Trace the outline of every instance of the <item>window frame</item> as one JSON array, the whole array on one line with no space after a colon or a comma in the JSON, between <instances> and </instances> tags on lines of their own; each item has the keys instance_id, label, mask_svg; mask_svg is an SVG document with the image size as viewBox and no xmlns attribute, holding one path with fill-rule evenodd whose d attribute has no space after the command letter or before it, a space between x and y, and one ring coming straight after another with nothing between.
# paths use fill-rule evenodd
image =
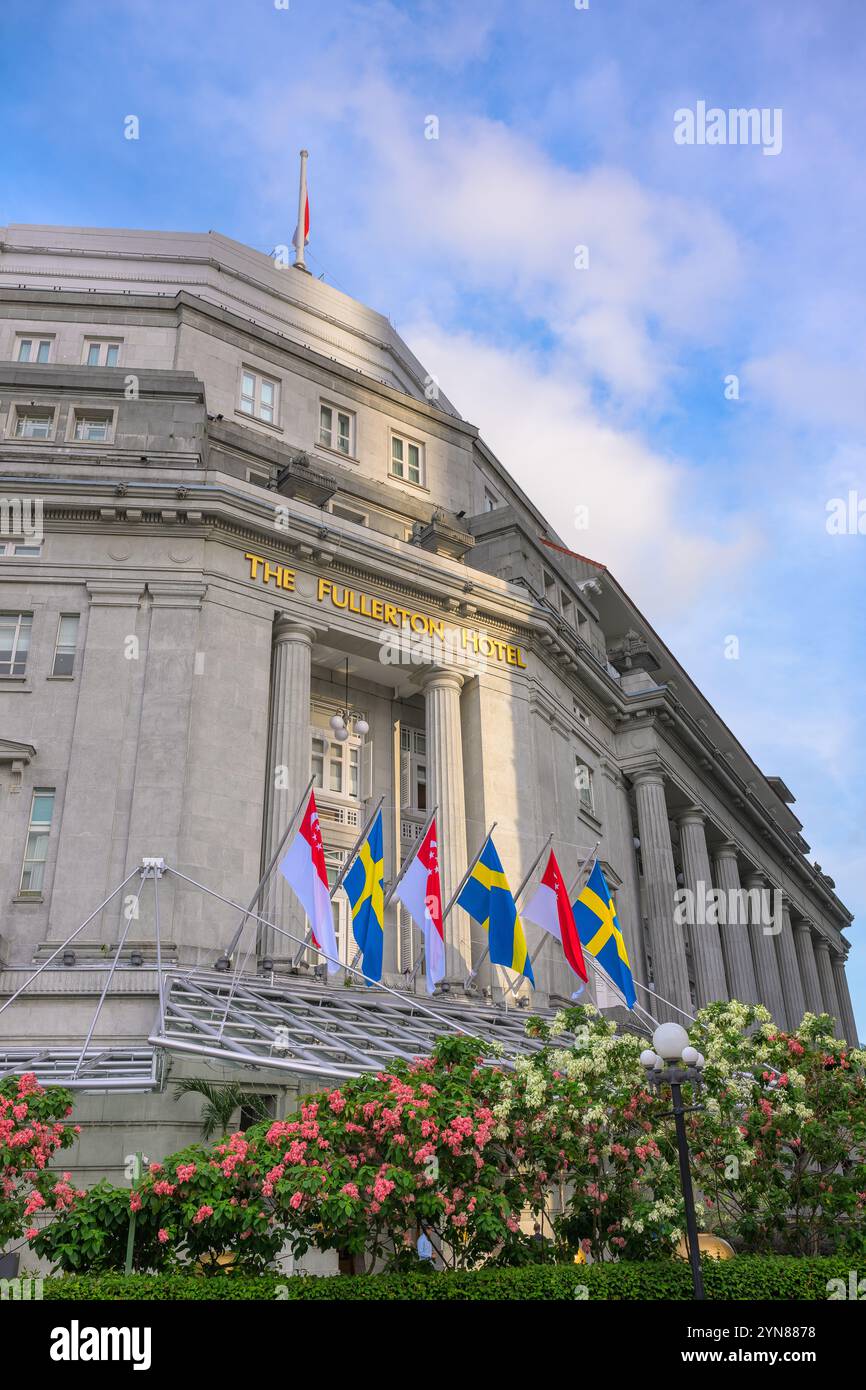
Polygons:
<instances>
[{"instance_id":1,"label":"window frame","mask_svg":"<svg viewBox=\"0 0 866 1390\"><path fill-rule=\"evenodd\" d=\"M13 640L9 650L9 672L0 671L0 681L25 679L28 674L27 668L32 648L32 639L34 612L29 610L1 610L0 615L0 627L12 627L11 623L3 622L7 619L15 619ZM18 671L14 670L20 646L21 632L26 627L27 641L22 670ZM0 657L0 665L5 664L5 657Z\"/></svg>"},{"instance_id":2,"label":"window frame","mask_svg":"<svg viewBox=\"0 0 866 1390\"><path fill-rule=\"evenodd\" d=\"M401 811L415 817L424 817L429 812L429 767L426 743L426 731L409 725L400 727L400 791ZM422 798L418 795L421 784L425 787L424 806L420 804ZM404 788L404 777L408 782L409 795L407 799Z\"/></svg>"},{"instance_id":3,"label":"window frame","mask_svg":"<svg viewBox=\"0 0 866 1390\"><path fill-rule=\"evenodd\" d=\"M114 443L117 414L116 407L111 407L73 405L69 412L67 431L67 442L89 446L100 445L110 445ZM101 439L92 439L80 437L78 433L79 424L89 416L95 418L100 417L100 423L104 423L106 427L105 437Z\"/></svg>"},{"instance_id":4,"label":"window frame","mask_svg":"<svg viewBox=\"0 0 866 1390\"><path fill-rule=\"evenodd\" d=\"M17 365L42 365L52 363L54 355L55 334L42 334L35 331L28 332L17 332L15 336L13 361ZM35 345L36 355L29 354L25 360L20 354L24 343L28 343L32 349ZM48 351L47 355L40 358L40 349L47 344Z\"/></svg>"},{"instance_id":5,"label":"window frame","mask_svg":"<svg viewBox=\"0 0 866 1390\"><path fill-rule=\"evenodd\" d=\"M23 897L42 897L45 885L45 872L48 859L50 837L56 804L56 788L45 788L35 787L32 792L30 810L19 878L18 896ZM47 821L33 819L37 798L51 796L51 811ZM38 885L34 887L32 881L25 887L24 881L28 866L39 865L41 869ZM44 856L38 857L29 853L32 840L44 836Z\"/></svg>"},{"instance_id":6,"label":"window frame","mask_svg":"<svg viewBox=\"0 0 866 1390\"><path fill-rule=\"evenodd\" d=\"M61 612L58 617L50 678L55 679L73 679L76 673L75 669L81 625L81 613L65 613ZM75 620L74 638L72 642L61 642L61 634L64 621L73 619ZM63 655L71 655L71 664L69 671L57 671L58 658ZM62 647L71 648L71 653L61 652Z\"/></svg>"},{"instance_id":7,"label":"window frame","mask_svg":"<svg viewBox=\"0 0 866 1390\"><path fill-rule=\"evenodd\" d=\"M5 540L0 540L0 559L7 558L41 558L42 548L41 542L37 545L27 541L22 535L19 539L15 537Z\"/></svg>"},{"instance_id":8,"label":"window frame","mask_svg":"<svg viewBox=\"0 0 866 1390\"><path fill-rule=\"evenodd\" d=\"M11 402L9 411L6 434L7 439L18 442L44 444L55 440L57 432L58 405L18 402ZM49 426L47 435L27 435L19 432L19 423L29 418L42 418L47 417Z\"/></svg>"},{"instance_id":9,"label":"window frame","mask_svg":"<svg viewBox=\"0 0 866 1390\"><path fill-rule=\"evenodd\" d=\"M319 398L317 433L317 447L324 449L340 458L357 460L357 413L327 398ZM344 416L348 422L348 447L344 450L334 441L340 439L339 430L334 430L334 420L339 421L339 416ZM331 424L328 428L330 443L323 439L323 430L322 415L326 410L331 413Z\"/></svg>"},{"instance_id":10,"label":"window frame","mask_svg":"<svg viewBox=\"0 0 866 1390\"><path fill-rule=\"evenodd\" d=\"M391 429L389 436L389 453L388 468L389 476L415 487L426 488L426 448L423 441L395 429ZM408 471L408 450L411 446L418 449L418 479L410 478ZM400 462L404 471L398 473L395 468L394 446L396 442L400 442L404 448L404 456Z\"/></svg>"},{"instance_id":11,"label":"window frame","mask_svg":"<svg viewBox=\"0 0 866 1390\"><path fill-rule=\"evenodd\" d=\"M597 814L595 809L594 790L594 770L581 753L574 751L574 783L577 794L579 809L595 818ZM587 787L581 787L578 783L578 773L580 768L585 768L587 775Z\"/></svg>"},{"instance_id":12,"label":"window frame","mask_svg":"<svg viewBox=\"0 0 866 1390\"><path fill-rule=\"evenodd\" d=\"M236 413L240 416L275 429L280 429L280 419L282 384L281 379L243 362L240 366ZM273 390L272 406L263 408L271 410L271 419L262 414L262 385L270 385ZM244 393L245 376L253 379L253 392L252 397ZM245 410L243 404L244 400L252 400L253 410Z\"/></svg>"},{"instance_id":13,"label":"window frame","mask_svg":"<svg viewBox=\"0 0 866 1390\"><path fill-rule=\"evenodd\" d=\"M124 343L123 339L115 336L109 337L101 337L88 335L83 338L81 365L93 368L115 368L120 366ZM109 352L112 348L116 348L117 355L115 362L111 363L106 360ZM89 360L92 351L95 346L98 350L99 361L95 362Z\"/></svg>"},{"instance_id":14,"label":"window frame","mask_svg":"<svg viewBox=\"0 0 866 1390\"><path fill-rule=\"evenodd\" d=\"M314 790L328 800L333 798L346 805L359 806L363 803L364 771L362 760L362 751L365 741L360 735L350 734L349 738L342 742L334 738L329 730L313 725L310 730L311 766ZM340 772L340 786L337 790L332 786L331 767L337 760L334 754L339 754ZM317 780L316 764L320 756L313 748L317 741L323 744L321 780ZM356 779L357 791L352 792L353 773Z\"/></svg>"}]
</instances>

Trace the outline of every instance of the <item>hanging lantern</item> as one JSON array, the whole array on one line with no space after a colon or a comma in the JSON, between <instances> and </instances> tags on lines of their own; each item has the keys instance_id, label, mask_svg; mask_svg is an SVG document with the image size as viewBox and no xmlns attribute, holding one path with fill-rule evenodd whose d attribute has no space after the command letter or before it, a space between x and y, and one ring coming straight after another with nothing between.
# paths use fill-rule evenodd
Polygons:
<instances>
[{"instance_id":1,"label":"hanging lantern","mask_svg":"<svg viewBox=\"0 0 866 1390\"><path fill-rule=\"evenodd\" d=\"M338 742L343 743L349 738L349 731L342 723L340 728L335 729L335 737Z\"/></svg>"},{"instance_id":2,"label":"hanging lantern","mask_svg":"<svg viewBox=\"0 0 866 1390\"><path fill-rule=\"evenodd\" d=\"M355 729L356 733L363 737L369 732L369 724L365 718L359 718L355 724Z\"/></svg>"},{"instance_id":3,"label":"hanging lantern","mask_svg":"<svg viewBox=\"0 0 866 1390\"><path fill-rule=\"evenodd\" d=\"M329 723L332 730L338 735L340 730L345 730L345 723L341 714L338 713L331 716Z\"/></svg>"}]
</instances>

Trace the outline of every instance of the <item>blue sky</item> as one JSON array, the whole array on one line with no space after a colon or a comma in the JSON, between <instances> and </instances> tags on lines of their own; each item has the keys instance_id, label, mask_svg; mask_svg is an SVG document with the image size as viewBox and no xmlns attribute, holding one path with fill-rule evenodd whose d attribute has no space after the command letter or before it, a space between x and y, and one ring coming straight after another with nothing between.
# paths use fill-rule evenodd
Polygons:
<instances>
[{"instance_id":1,"label":"blue sky","mask_svg":"<svg viewBox=\"0 0 866 1390\"><path fill-rule=\"evenodd\" d=\"M724 5L631 0L487 0L402 3L245 0L4 1L0 32L9 65L3 87L0 221L218 230L267 252L292 237L299 147L310 149L313 270L387 314L571 545L608 563L764 771L786 777L815 857L860 919L866 915L866 852L863 845L864 536L827 534L827 502L852 490L866 500L866 277L863 249L866 238L866 12L859 0L731 0ZM703 100L709 107L781 109L782 151L773 157L756 145L676 145L673 112ZM866 950L856 923L849 971L861 1032L866 1033ZM570 527L577 505L589 506L589 530ZM123 139L124 117L139 116L140 139ZM576 245L589 247L589 269L574 268ZM725 399L725 377L739 377L739 400ZM727 636L739 638L739 660L724 658ZM438 140L425 139L425 119L438 117Z\"/></svg>"}]
</instances>

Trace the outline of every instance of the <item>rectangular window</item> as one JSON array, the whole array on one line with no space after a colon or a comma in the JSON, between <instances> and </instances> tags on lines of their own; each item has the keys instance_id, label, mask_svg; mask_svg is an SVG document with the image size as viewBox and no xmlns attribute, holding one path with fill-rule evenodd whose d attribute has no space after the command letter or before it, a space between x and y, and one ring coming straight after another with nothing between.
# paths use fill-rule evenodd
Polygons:
<instances>
[{"instance_id":1,"label":"rectangular window","mask_svg":"<svg viewBox=\"0 0 866 1390\"><path fill-rule=\"evenodd\" d=\"M423 446L419 443L397 435L392 435L391 448L391 463L390 470L392 475L415 484L422 484L423 462Z\"/></svg>"},{"instance_id":2,"label":"rectangular window","mask_svg":"<svg viewBox=\"0 0 866 1390\"><path fill-rule=\"evenodd\" d=\"M15 360L20 363L46 363L50 362L52 343L52 338L24 337L17 337Z\"/></svg>"},{"instance_id":3,"label":"rectangular window","mask_svg":"<svg viewBox=\"0 0 866 1390\"><path fill-rule=\"evenodd\" d=\"M278 382L255 372L248 368L244 368L241 373L239 410L268 424L274 424L277 418L278 398Z\"/></svg>"},{"instance_id":4,"label":"rectangular window","mask_svg":"<svg viewBox=\"0 0 866 1390\"><path fill-rule=\"evenodd\" d=\"M543 575L544 597L555 607L557 606L556 601L556 584L552 575L546 571L543 571Z\"/></svg>"},{"instance_id":5,"label":"rectangular window","mask_svg":"<svg viewBox=\"0 0 866 1390\"><path fill-rule=\"evenodd\" d=\"M491 492L485 489L484 498L484 510L490 512L497 509L500 504L498 498Z\"/></svg>"},{"instance_id":6,"label":"rectangular window","mask_svg":"<svg viewBox=\"0 0 866 1390\"><path fill-rule=\"evenodd\" d=\"M354 452L354 417L351 413L320 402L319 433L319 444L348 456L352 456Z\"/></svg>"},{"instance_id":7,"label":"rectangular window","mask_svg":"<svg viewBox=\"0 0 866 1390\"><path fill-rule=\"evenodd\" d=\"M580 804L586 810L593 814L592 770L579 756L575 754L575 786L577 790Z\"/></svg>"},{"instance_id":8,"label":"rectangular window","mask_svg":"<svg viewBox=\"0 0 866 1390\"><path fill-rule=\"evenodd\" d=\"M573 627L574 625L573 602L569 595L563 590L560 595L561 599L561 609L563 616L568 624Z\"/></svg>"},{"instance_id":9,"label":"rectangular window","mask_svg":"<svg viewBox=\"0 0 866 1390\"><path fill-rule=\"evenodd\" d=\"M42 409L29 407L25 409L17 408L16 413L15 437L27 440L46 440L52 437L54 425L54 411L50 409Z\"/></svg>"},{"instance_id":10,"label":"rectangular window","mask_svg":"<svg viewBox=\"0 0 866 1390\"><path fill-rule=\"evenodd\" d=\"M120 342L116 340L108 340L86 339L84 361L87 366L94 367L115 367L119 364Z\"/></svg>"},{"instance_id":11,"label":"rectangular window","mask_svg":"<svg viewBox=\"0 0 866 1390\"><path fill-rule=\"evenodd\" d=\"M5 541L0 540L0 558L22 558L39 557L41 553L41 544L13 540Z\"/></svg>"},{"instance_id":12,"label":"rectangular window","mask_svg":"<svg viewBox=\"0 0 866 1390\"><path fill-rule=\"evenodd\" d=\"M426 737L423 731L403 727L401 731L401 806L404 811L423 814L428 810L427 795Z\"/></svg>"},{"instance_id":13,"label":"rectangular window","mask_svg":"<svg viewBox=\"0 0 866 1390\"><path fill-rule=\"evenodd\" d=\"M59 619L52 670L52 676L71 676L73 673L77 643L79 624L79 614L62 614Z\"/></svg>"},{"instance_id":14,"label":"rectangular window","mask_svg":"<svg viewBox=\"0 0 866 1390\"><path fill-rule=\"evenodd\" d=\"M47 857L48 842L54 805L55 793L53 789L35 789L33 793L32 804L20 884L20 893L40 893L43 887L45 864Z\"/></svg>"},{"instance_id":15,"label":"rectangular window","mask_svg":"<svg viewBox=\"0 0 866 1390\"><path fill-rule=\"evenodd\" d=\"M311 755L311 771L314 781L314 786L319 789L323 789L324 781L324 767L326 748L326 738L315 733L312 738Z\"/></svg>"},{"instance_id":16,"label":"rectangular window","mask_svg":"<svg viewBox=\"0 0 866 1390\"><path fill-rule=\"evenodd\" d=\"M32 613L0 613L0 676L17 677L25 675L32 628Z\"/></svg>"},{"instance_id":17,"label":"rectangular window","mask_svg":"<svg viewBox=\"0 0 866 1390\"><path fill-rule=\"evenodd\" d=\"M112 412L108 411L75 410L73 417L73 438L80 442L110 442L113 417Z\"/></svg>"}]
</instances>

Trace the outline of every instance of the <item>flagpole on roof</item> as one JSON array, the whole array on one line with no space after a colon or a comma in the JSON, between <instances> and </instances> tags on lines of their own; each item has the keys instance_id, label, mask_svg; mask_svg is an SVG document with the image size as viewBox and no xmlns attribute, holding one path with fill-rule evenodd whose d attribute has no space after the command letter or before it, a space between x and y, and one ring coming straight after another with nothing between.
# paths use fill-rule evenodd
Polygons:
<instances>
[{"instance_id":1,"label":"flagpole on roof","mask_svg":"<svg viewBox=\"0 0 866 1390\"><path fill-rule=\"evenodd\" d=\"M568 894L570 904L573 895L587 866L596 855L601 841L597 840L595 845L588 855L582 862L577 872L571 889ZM539 959L547 943L551 938L548 932L544 932L543 939L538 947L535 957L530 957L527 950L527 958L530 968ZM517 975L515 979L504 993L503 1001L507 1000L509 996L519 985L524 975Z\"/></svg>"},{"instance_id":2,"label":"flagpole on roof","mask_svg":"<svg viewBox=\"0 0 866 1390\"><path fill-rule=\"evenodd\" d=\"M389 887L383 901L383 912L389 905L402 879L418 853L438 810L438 803L431 811L416 840L414 848L402 866L395 880Z\"/></svg>"},{"instance_id":3,"label":"flagpole on roof","mask_svg":"<svg viewBox=\"0 0 866 1390\"><path fill-rule=\"evenodd\" d=\"M307 189L306 170L308 151L303 148L300 152L300 167L298 221L294 240L295 252L294 267L303 271L307 270L304 258L304 250L306 234Z\"/></svg>"},{"instance_id":4,"label":"flagpole on roof","mask_svg":"<svg viewBox=\"0 0 866 1390\"><path fill-rule=\"evenodd\" d=\"M545 851L551 843L554 837L552 831L541 848L513 897L515 909L518 901L535 871ZM475 966L471 969L464 983L465 989L477 975L478 970L489 954L489 940ZM483 845L478 857L484 849Z\"/></svg>"}]
</instances>

